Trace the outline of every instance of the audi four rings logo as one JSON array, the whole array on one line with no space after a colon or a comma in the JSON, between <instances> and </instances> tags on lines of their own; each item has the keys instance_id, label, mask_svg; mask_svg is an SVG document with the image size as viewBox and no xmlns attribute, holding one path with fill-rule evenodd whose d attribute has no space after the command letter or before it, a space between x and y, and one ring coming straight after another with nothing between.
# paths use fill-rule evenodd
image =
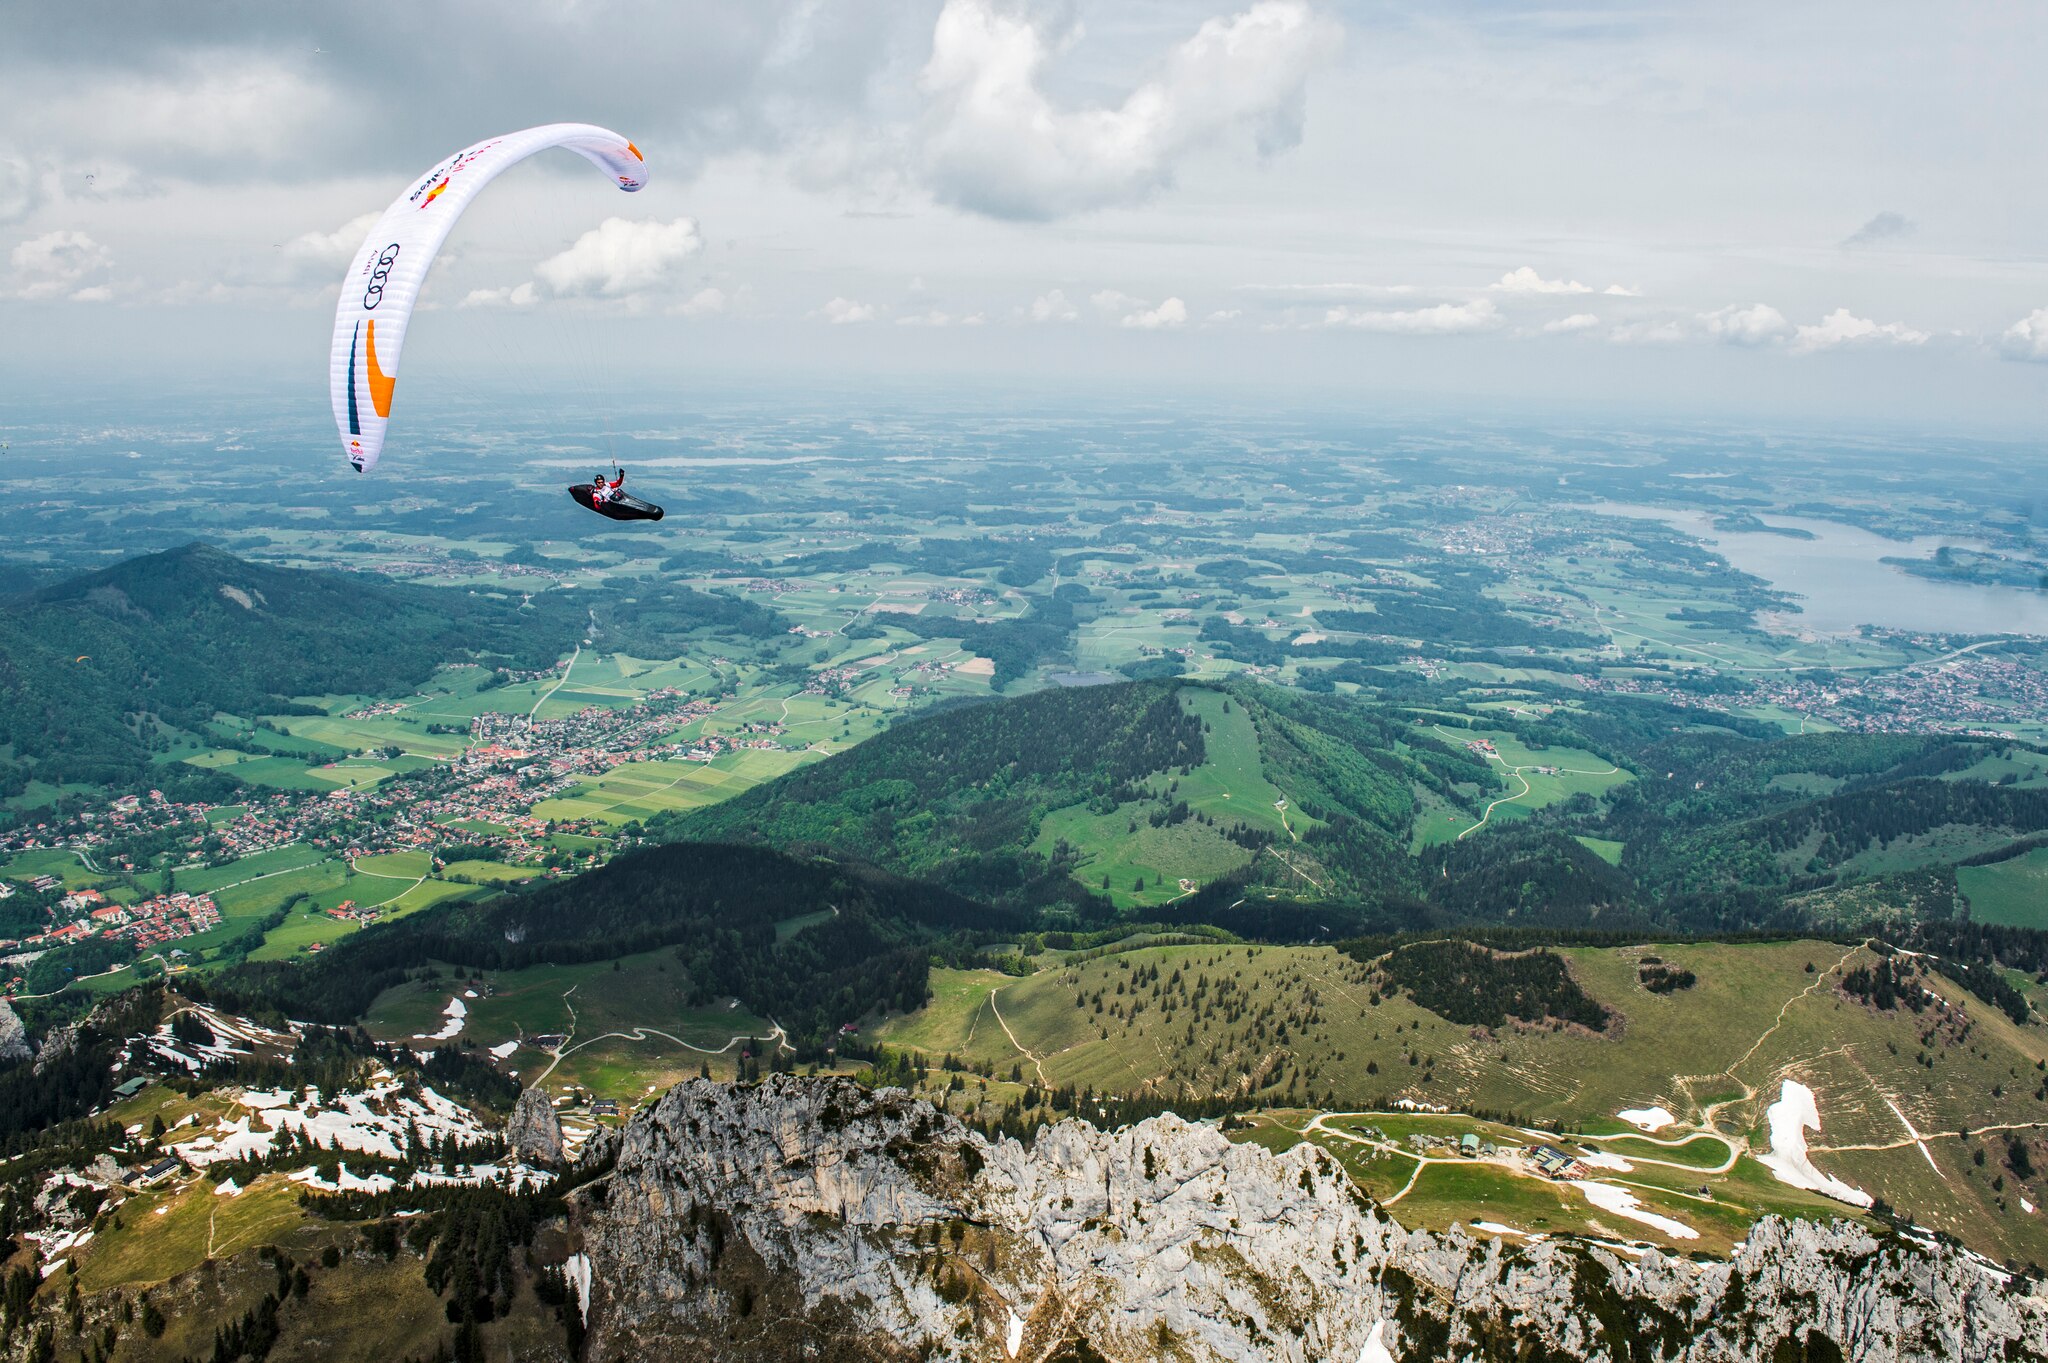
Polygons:
<instances>
[{"instance_id":1,"label":"audi four rings logo","mask_svg":"<svg viewBox=\"0 0 2048 1363\"><path fill-rule=\"evenodd\" d=\"M392 243L381 252L364 291L362 306L366 311L376 308L381 301L385 282L401 248L398 243Z\"/></svg>"}]
</instances>

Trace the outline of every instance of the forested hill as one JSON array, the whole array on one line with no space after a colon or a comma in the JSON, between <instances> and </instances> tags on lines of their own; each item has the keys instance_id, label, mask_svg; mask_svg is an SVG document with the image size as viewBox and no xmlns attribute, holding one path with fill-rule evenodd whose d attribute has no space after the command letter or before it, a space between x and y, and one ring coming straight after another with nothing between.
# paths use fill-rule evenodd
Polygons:
<instances>
[{"instance_id":1,"label":"forested hill","mask_svg":"<svg viewBox=\"0 0 2048 1363\"><path fill-rule=\"evenodd\" d=\"M656 821L649 830L667 840L762 842L774 847L867 857L894 870L947 883L967 893L1036 900L1086 897L1060 867L1026 853L1046 812L1087 800L1114 809L1130 784L1167 769L1193 767L1206 759L1202 724L1179 705L1177 686L1161 683L1050 690L912 719L824 762L788 774L721 805Z\"/></svg>"},{"instance_id":2,"label":"forested hill","mask_svg":"<svg viewBox=\"0 0 2048 1363\"><path fill-rule=\"evenodd\" d=\"M924 1003L932 944L956 933L1016 931L1023 920L939 889L862 867L789 857L758 847L690 844L636 850L589 874L474 903L443 906L349 936L309 962L245 965L222 979L222 992L238 1006L338 1024L354 1021L383 990L427 960L472 970L515 970L525 966L602 960L669 947L702 1002L737 997L750 1008L780 1022L797 1041L818 1039L877 1005L907 1011Z\"/></svg>"},{"instance_id":3,"label":"forested hill","mask_svg":"<svg viewBox=\"0 0 2048 1363\"><path fill-rule=\"evenodd\" d=\"M1048 928L1124 919L1213 925L1268 939L1497 925L1611 932L1773 930L1961 913L1954 866L2023 853L2048 835L2048 784L2011 739L1786 734L1764 723L1632 698L1573 695L1527 716L1245 685L1165 681L1046 692L928 715L718 806L654 820L649 831L661 839L745 842L867 860L992 904L1041 911ZM1577 751L1631 773L1596 793L1522 801L1527 783L1453 739L1461 727L1516 736L1527 772L1549 751ZM1417 839L1417 813L1426 807L1434 837Z\"/></svg>"},{"instance_id":4,"label":"forested hill","mask_svg":"<svg viewBox=\"0 0 2048 1363\"><path fill-rule=\"evenodd\" d=\"M1042 907L1064 904L1086 920L1108 913L1107 883L1088 884L1113 857L1104 844L1144 830L1177 830L1178 855L1217 866L1250 860L1261 846L1289 834L1274 799L1279 781L1301 817L1352 830L1345 840L1403 860L1418 787L1492 787L1496 778L1469 756L1416 732L1412 720L1362 699L1309 697L1262 687L1215 688L1169 680L1051 691L938 713L906 722L846 752L773 781L721 805L653 821L649 831L667 840L756 841L780 848L860 857L991 902ZM1049 815L1062 811L1072 839L1041 837ZM1095 875L1076 878L1085 861Z\"/></svg>"},{"instance_id":5,"label":"forested hill","mask_svg":"<svg viewBox=\"0 0 2048 1363\"><path fill-rule=\"evenodd\" d=\"M395 694L415 688L442 664L481 657L516 668L544 668L563 656L592 624L593 606L614 647L666 642L684 628L713 627L771 636L781 632L773 613L731 598L666 587L618 602L583 593L544 592L523 603L518 595L416 586L369 575L283 568L252 563L203 544L134 558L0 604L0 743L48 782L116 783L135 779L166 740L162 727L195 729L220 711L245 715L289 712L289 697L319 694ZM0 785L23 774L0 768Z\"/></svg>"}]
</instances>

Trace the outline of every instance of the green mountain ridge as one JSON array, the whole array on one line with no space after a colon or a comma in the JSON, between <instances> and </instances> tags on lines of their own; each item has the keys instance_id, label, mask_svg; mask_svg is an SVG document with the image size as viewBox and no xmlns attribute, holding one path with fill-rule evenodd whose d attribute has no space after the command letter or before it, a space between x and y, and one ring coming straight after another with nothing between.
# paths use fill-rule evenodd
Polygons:
<instances>
[{"instance_id":1,"label":"green mountain ridge","mask_svg":"<svg viewBox=\"0 0 2048 1363\"><path fill-rule=\"evenodd\" d=\"M1859 886L1863 917L1955 916L1925 884L2048 829L2048 781L2028 744L1984 738L1785 734L1754 722L1625 697L1591 697L1526 718L1440 705L1426 710L1361 695L1318 695L1241 683L1223 687L1177 680L1051 691L928 715L720 805L655 820L648 831L662 839L748 842L868 861L994 903L1034 908L1055 928L1130 919L1224 924L1265 937L1300 940L1310 919L1279 910L1310 905L1327 933L1406 931L1479 924L1630 932L1788 930L1811 922L1815 892ZM1529 783L1589 755L1611 766L1603 788L1518 804ZM1492 751L1488 733L1517 746L1512 763Z\"/></svg>"},{"instance_id":2,"label":"green mountain ridge","mask_svg":"<svg viewBox=\"0 0 2048 1363\"><path fill-rule=\"evenodd\" d=\"M1333 861L1399 859L1421 788L1461 801L1457 787L1490 788L1495 782L1484 766L1379 707L1360 701L1173 680L1047 691L912 719L844 753L712 807L654 821L649 832L668 841L756 841L785 849L855 857L998 904L1031 906L1066 924L1104 921L1118 909L1144 914L1186 892L1182 879L1206 881L1259 860L1260 850L1312 829L1337 848ZM1358 885L1362 898L1387 887Z\"/></svg>"}]
</instances>

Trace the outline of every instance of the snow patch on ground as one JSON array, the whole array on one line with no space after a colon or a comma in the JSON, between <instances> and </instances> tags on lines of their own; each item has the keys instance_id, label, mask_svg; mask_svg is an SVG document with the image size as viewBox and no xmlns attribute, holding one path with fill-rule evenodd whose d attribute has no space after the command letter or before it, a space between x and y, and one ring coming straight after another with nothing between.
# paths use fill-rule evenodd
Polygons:
<instances>
[{"instance_id":1,"label":"snow patch on ground","mask_svg":"<svg viewBox=\"0 0 2048 1363\"><path fill-rule=\"evenodd\" d=\"M1386 1322L1382 1320L1376 1322L1361 1351L1358 1363L1397 1363L1383 1338Z\"/></svg>"},{"instance_id":2,"label":"snow patch on ground","mask_svg":"<svg viewBox=\"0 0 2048 1363\"><path fill-rule=\"evenodd\" d=\"M1686 1224L1644 1209L1634 1194L1615 1184L1589 1180L1572 1180L1569 1185L1584 1194L1591 1203L1602 1210L1651 1226L1677 1239L1686 1240L1697 1238L1697 1232Z\"/></svg>"},{"instance_id":3,"label":"snow patch on ground","mask_svg":"<svg viewBox=\"0 0 2048 1363\"><path fill-rule=\"evenodd\" d=\"M62 1256L74 1249L81 1248L93 1239L94 1233L91 1229L80 1229L61 1233L25 1233L23 1239L36 1243L46 1261L41 1268L41 1277L46 1278L64 1267L66 1261Z\"/></svg>"},{"instance_id":4,"label":"snow patch on ground","mask_svg":"<svg viewBox=\"0 0 2048 1363\"><path fill-rule=\"evenodd\" d=\"M1576 1155L1577 1162L1588 1167L1624 1172L1633 1172L1633 1165L1624 1158L1605 1151L1582 1151Z\"/></svg>"},{"instance_id":5,"label":"snow patch on ground","mask_svg":"<svg viewBox=\"0 0 2048 1363\"><path fill-rule=\"evenodd\" d=\"M515 1039L490 1048L488 1053L497 1059L502 1060L507 1058L517 1050L520 1044L519 1040Z\"/></svg>"},{"instance_id":6,"label":"snow patch on ground","mask_svg":"<svg viewBox=\"0 0 2048 1363\"><path fill-rule=\"evenodd\" d=\"M218 1185L215 1189L215 1195L220 1196L233 1197L239 1195L242 1189L232 1178Z\"/></svg>"},{"instance_id":7,"label":"snow patch on ground","mask_svg":"<svg viewBox=\"0 0 2048 1363\"><path fill-rule=\"evenodd\" d=\"M452 1039L461 1033L466 1022L467 1006L460 997L451 997L442 1014L448 1019L440 1030L431 1034L415 1034L414 1039L441 1041Z\"/></svg>"},{"instance_id":8,"label":"snow patch on ground","mask_svg":"<svg viewBox=\"0 0 2048 1363\"><path fill-rule=\"evenodd\" d=\"M1473 1228L1491 1234L1503 1234L1528 1237L1528 1232L1501 1223L1489 1221L1474 1221L1470 1223Z\"/></svg>"},{"instance_id":9,"label":"snow patch on ground","mask_svg":"<svg viewBox=\"0 0 2048 1363\"><path fill-rule=\"evenodd\" d=\"M1887 1096L1885 1101L1912 1139L1931 1168L1945 1181L1947 1177L1934 1160L1930 1150L1896 1101Z\"/></svg>"},{"instance_id":10,"label":"snow patch on ground","mask_svg":"<svg viewBox=\"0 0 2048 1363\"><path fill-rule=\"evenodd\" d=\"M1616 1114L1618 1119L1634 1125L1647 1132L1654 1133L1675 1123L1675 1119L1669 1111L1661 1107L1622 1110Z\"/></svg>"},{"instance_id":11,"label":"snow patch on ground","mask_svg":"<svg viewBox=\"0 0 2048 1363\"><path fill-rule=\"evenodd\" d=\"M587 1255L580 1252L569 1257L564 1266L565 1277L575 1290L579 1306L579 1313L586 1323L592 1282L592 1265Z\"/></svg>"},{"instance_id":12,"label":"snow patch on ground","mask_svg":"<svg viewBox=\"0 0 2048 1363\"><path fill-rule=\"evenodd\" d=\"M333 1149L394 1159L402 1157L409 1127L425 1138L439 1137L473 1144L489 1134L473 1115L428 1087L409 1094L386 1072L363 1091L324 1100L318 1089L309 1087L297 1093L256 1090L244 1092L238 1101L251 1112L215 1123L210 1129L176 1145L173 1152L200 1169L217 1162L266 1157L274 1151L279 1134L290 1129L304 1134L311 1143Z\"/></svg>"},{"instance_id":13,"label":"snow patch on ground","mask_svg":"<svg viewBox=\"0 0 2048 1363\"><path fill-rule=\"evenodd\" d=\"M1007 1354L1011 1359L1016 1357L1022 1344L1025 1326L1024 1320L1013 1310L1009 1312L1005 1345Z\"/></svg>"},{"instance_id":14,"label":"snow patch on ground","mask_svg":"<svg viewBox=\"0 0 2048 1363\"><path fill-rule=\"evenodd\" d=\"M288 1176L290 1180L325 1192L356 1192L381 1193L391 1191L397 1184L389 1175L375 1174L366 1177L351 1174L344 1163L337 1166L337 1178L332 1181L321 1178L317 1167L309 1167L295 1172Z\"/></svg>"},{"instance_id":15,"label":"snow patch on ground","mask_svg":"<svg viewBox=\"0 0 2048 1363\"><path fill-rule=\"evenodd\" d=\"M1814 1096L1809 1087L1789 1079L1783 1081L1780 1099L1766 1110L1771 1134L1771 1149L1757 1157L1779 1180L1788 1185L1822 1193L1849 1204L1867 1208L1872 1205L1872 1196L1841 1180L1821 1173L1807 1156L1806 1130L1820 1131L1820 1121Z\"/></svg>"}]
</instances>

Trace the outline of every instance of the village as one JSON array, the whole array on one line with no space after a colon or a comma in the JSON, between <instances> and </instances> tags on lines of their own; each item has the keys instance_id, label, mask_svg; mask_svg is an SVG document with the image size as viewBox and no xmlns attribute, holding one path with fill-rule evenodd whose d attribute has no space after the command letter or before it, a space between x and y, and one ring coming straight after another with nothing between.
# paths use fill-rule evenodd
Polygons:
<instances>
[{"instance_id":1,"label":"village","mask_svg":"<svg viewBox=\"0 0 2048 1363\"><path fill-rule=\"evenodd\" d=\"M1769 705L1845 731L1871 733L1940 733L2014 739L2048 721L2048 676L2024 654L2007 655L1982 650L1957 652L1944 659L1903 669L1869 672L1782 673L1759 677L1743 690L1726 694L1702 694L1679 679L1652 675L1577 677L1574 681L1589 690L1644 694L1691 706L1735 713Z\"/></svg>"},{"instance_id":2,"label":"village","mask_svg":"<svg viewBox=\"0 0 2048 1363\"><path fill-rule=\"evenodd\" d=\"M222 913L209 895L178 892L174 881L183 873L219 867L295 845L328 851L349 859L488 841L492 860L555 875L566 862L554 836L565 832L602 840L607 831L589 821L540 819L531 809L620 764L659 756L702 762L741 748L778 747L779 725L739 725L735 732L665 742L663 738L717 711L717 703L664 688L623 709L592 706L558 719L535 721L524 715L488 711L470 721L468 746L452 760L369 785L317 790L247 788L240 803L225 807L177 801L154 789L11 831L0 842L0 858L57 850L76 860L79 874L100 880L100 888L67 889L63 877L45 872L0 877L0 902L15 901L12 929L0 946L23 960L53 948L96 939L127 942L143 953L221 925ZM325 912L341 920L372 922L378 913L346 901ZM386 702L358 713L391 714L402 708Z\"/></svg>"}]
</instances>

